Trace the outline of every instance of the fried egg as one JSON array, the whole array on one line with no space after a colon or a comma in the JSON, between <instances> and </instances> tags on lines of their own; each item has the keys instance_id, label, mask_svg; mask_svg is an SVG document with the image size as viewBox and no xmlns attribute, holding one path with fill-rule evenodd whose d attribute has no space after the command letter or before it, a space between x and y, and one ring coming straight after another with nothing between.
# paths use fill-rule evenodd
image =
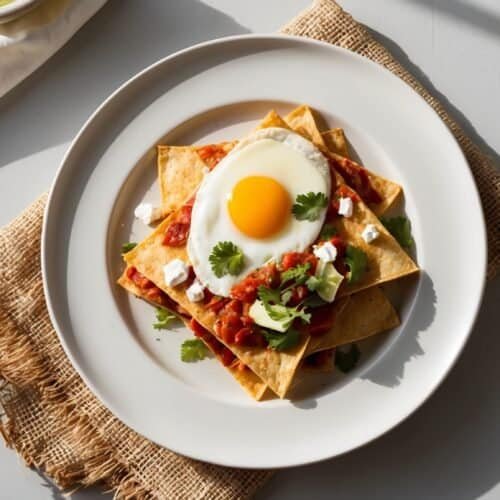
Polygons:
<instances>
[{"instance_id":1,"label":"fried egg","mask_svg":"<svg viewBox=\"0 0 500 500\"><path fill-rule=\"evenodd\" d=\"M322 210L318 219L313 221L297 220L292 213L292 207L298 195L322 192L329 199L331 181L328 163L325 157L313 144L294 132L281 128L267 128L255 132L238 144L218 165L214 170L205 176L197 193L192 212L191 225L187 248L196 276L212 293L222 296L229 296L232 286L242 281L247 274L274 259L277 263L283 254L293 251L302 252L317 239L325 218L326 208ZM244 256L244 267L237 276L228 274L219 278L214 273L208 259L215 245L222 241L230 241L242 251Z\"/></svg>"}]
</instances>

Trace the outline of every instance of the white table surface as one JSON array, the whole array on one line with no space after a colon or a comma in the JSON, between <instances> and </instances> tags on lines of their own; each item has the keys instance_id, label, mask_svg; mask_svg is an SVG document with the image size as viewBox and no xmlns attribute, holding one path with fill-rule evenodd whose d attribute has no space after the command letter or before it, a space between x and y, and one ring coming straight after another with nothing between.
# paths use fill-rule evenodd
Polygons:
<instances>
[{"instance_id":1,"label":"white table surface","mask_svg":"<svg viewBox=\"0 0 500 500\"><path fill-rule=\"evenodd\" d=\"M0 101L0 224L6 223L40 193L48 188L68 143L97 105L120 84L144 67L176 50L204 40L232 34L274 31L296 13L309 4L309 0L204 0L111 0L56 56ZM390 500L402 499L492 500L500 497L500 345L498 305L500 301L500 279L487 287L483 307L471 338L458 362L444 383L423 407L399 427L370 445L341 457L319 464L280 472L257 496L258 500L316 498ZM341 0L342 5L364 23L409 67L438 94L470 134L498 160L500 148L500 3L496 0ZM24 467L12 451L0 447L0 500L45 500L62 497L41 474ZM96 488L72 495L76 500L104 498ZM464 227L464 245L468 243Z\"/></svg>"}]
</instances>

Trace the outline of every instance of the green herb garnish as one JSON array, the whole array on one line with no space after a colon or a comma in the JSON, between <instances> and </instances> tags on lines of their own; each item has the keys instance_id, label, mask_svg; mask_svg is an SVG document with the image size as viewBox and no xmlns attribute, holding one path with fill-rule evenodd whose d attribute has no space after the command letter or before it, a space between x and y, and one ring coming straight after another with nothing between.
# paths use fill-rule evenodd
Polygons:
<instances>
[{"instance_id":1,"label":"green herb garnish","mask_svg":"<svg viewBox=\"0 0 500 500\"><path fill-rule=\"evenodd\" d=\"M308 272L310 268L310 263L306 262L308 263L303 264L299 264L298 266L290 268L285 271L281 272L281 277L282 283L294 280L295 284L300 285L304 284L307 280L309 276Z\"/></svg>"},{"instance_id":2,"label":"green herb garnish","mask_svg":"<svg viewBox=\"0 0 500 500\"><path fill-rule=\"evenodd\" d=\"M385 217L381 218L381 221L386 228L391 234L398 242L401 246L407 249L411 247L413 243L413 238L411 232L411 225L409 219L403 216L398 216L390 218Z\"/></svg>"},{"instance_id":3,"label":"green herb garnish","mask_svg":"<svg viewBox=\"0 0 500 500\"><path fill-rule=\"evenodd\" d=\"M167 308L158 307L156 310L156 322L153 323L153 328L158 330L161 329L166 329L171 321L178 319L178 316Z\"/></svg>"},{"instance_id":4,"label":"green herb garnish","mask_svg":"<svg viewBox=\"0 0 500 500\"><path fill-rule=\"evenodd\" d=\"M128 243L124 243L121 248L121 253L123 254L127 253L133 249L137 246L137 243L135 242L126 242Z\"/></svg>"},{"instance_id":5,"label":"green herb garnish","mask_svg":"<svg viewBox=\"0 0 500 500\"><path fill-rule=\"evenodd\" d=\"M367 257L365 253L360 249L352 245L348 245L346 250L345 261L350 271L348 278L348 282L352 284L358 281L362 275L366 271L367 265Z\"/></svg>"},{"instance_id":6,"label":"green herb garnish","mask_svg":"<svg viewBox=\"0 0 500 500\"><path fill-rule=\"evenodd\" d=\"M213 273L219 278L227 274L235 276L239 274L242 270L244 265L244 256L241 250L236 245L229 241L222 241L213 247L211 255L209 256L209 260Z\"/></svg>"},{"instance_id":7,"label":"green herb garnish","mask_svg":"<svg viewBox=\"0 0 500 500\"><path fill-rule=\"evenodd\" d=\"M290 328L285 333L281 333L270 331L271 330L262 329L261 332L267 341L270 348L277 351L282 351L287 350L295 346L299 342L300 338L300 333L296 329Z\"/></svg>"},{"instance_id":8,"label":"green herb garnish","mask_svg":"<svg viewBox=\"0 0 500 500\"><path fill-rule=\"evenodd\" d=\"M193 362L201 360L208 356L209 352L205 344L199 339L190 339L183 342L181 346L181 360L184 362Z\"/></svg>"},{"instance_id":9,"label":"green herb garnish","mask_svg":"<svg viewBox=\"0 0 500 500\"><path fill-rule=\"evenodd\" d=\"M328 200L324 193L320 192L317 193L309 192L310 193L297 195L296 202L292 207L292 212L297 220L303 220L314 221L320 218L321 211L328 205Z\"/></svg>"},{"instance_id":10,"label":"green herb garnish","mask_svg":"<svg viewBox=\"0 0 500 500\"><path fill-rule=\"evenodd\" d=\"M261 285L258 289L258 295L263 304L266 311L270 318L281 323L286 331L290 327L292 323L296 318L300 318L305 323L309 323L311 318L311 314L305 312L300 306L292 307L285 306L281 302L281 291L267 288Z\"/></svg>"},{"instance_id":11,"label":"green herb garnish","mask_svg":"<svg viewBox=\"0 0 500 500\"><path fill-rule=\"evenodd\" d=\"M338 231L337 230L332 224L326 223L323 227L320 233L319 238L321 240L328 240L334 236L337 235Z\"/></svg>"},{"instance_id":12,"label":"green herb garnish","mask_svg":"<svg viewBox=\"0 0 500 500\"><path fill-rule=\"evenodd\" d=\"M360 359L361 353L359 349L356 344L351 344L349 350L345 351L341 350L337 347L335 354L335 365L342 373L347 373L353 369L356 365Z\"/></svg>"}]
</instances>

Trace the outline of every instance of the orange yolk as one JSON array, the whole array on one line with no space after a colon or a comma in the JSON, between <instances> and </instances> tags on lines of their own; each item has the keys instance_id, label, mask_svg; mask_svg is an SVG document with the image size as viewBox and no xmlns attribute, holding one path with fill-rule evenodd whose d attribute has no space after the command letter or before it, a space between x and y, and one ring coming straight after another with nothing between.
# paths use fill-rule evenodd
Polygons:
<instances>
[{"instance_id":1,"label":"orange yolk","mask_svg":"<svg viewBox=\"0 0 500 500\"><path fill-rule=\"evenodd\" d=\"M269 237L279 232L286 224L289 219L291 211L291 200L288 192L280 183L270 177L260 176L250 176L239 181L234 187L228 202L228 210L231 218L236 227L247 236L260 239Z\"/></svg>"}]
</instances>

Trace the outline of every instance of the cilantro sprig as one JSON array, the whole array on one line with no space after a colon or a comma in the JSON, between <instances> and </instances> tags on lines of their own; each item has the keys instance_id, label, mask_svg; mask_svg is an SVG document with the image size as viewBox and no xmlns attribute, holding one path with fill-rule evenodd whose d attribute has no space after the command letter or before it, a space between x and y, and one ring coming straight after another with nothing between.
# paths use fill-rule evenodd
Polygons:
<instances>
[{"instance_id":1,"label":"cilantro sprig","mask_svg":"<svg viewBox=\"0 0 500 500\"><path fill-rule=\"evenodd\" d=\"M398 216L390 218L385 217L381 218L381 221L386 228L398 242L402 247L407 249L411 247L413 243L413 239L411 231L411 225L409 219L403 216Z\"/></svg>"},{"instance_id":2,"label":"cilantro sprig","mask_svg":"<svg viewBox=\"0 0 500 500\"><path fill-rule=\"evenodd\" d=\"M294 320L300 318L305 323L310 323L311 318L311 314L304 311L304 309L299 306L291 307L285 306L281 301L281 291L267 288L262 285L260 285L258 289L258 297L262 302L267 313L271 319L281 322L286 330L288 330Z\"/></svg>"},{"instance_id":3,"label":"cilantro sprig","mask_svg":"<svg viewBox=\"0 0 500 500\"><path fill-rule=\"evenodd\" d=\"M337 347L335 354L335 365L342 373L347 373L354 369L360 359L361 353L357 345L352 343L348 350L342 350Z\"/></svg>"},{"instance_id":4,"label":"cilantro sprig","mask_svg":"<svg viewBox=\"0 0 500 500\"><path fill-rule=\"evenodd\" d=\"M328 199L324 193L320 192L315 193L309 192L310 193L298 195L295 202L292 207L292 212L296 219L301 221L303 220L314 221L319 219L321 212L328 205Z\"/></svg>"},{"instance_id":5,"label":"cilantro sprig","mask_svg":"<svg viewBox=\"0 0 500 500\"><path fill-rule=\"evenodd\" d=\"M281 272L281 279L283 283L294 280L293 281L295 284L300 285L305 284L309 276L308 272L311 267L309 261L304 264L300 264L294 267L290 268L285 271Z\"/></svg>"},{"instance_id":6,"label":"cilantro sprig","mask_svg":"<svg viewBox=\"0 0 500 500\"><path fill-rule=\"evenodd\" d=\"M277 351L282 351L287 350L297 345L300 339L300 332L293 328L289 328L284 334L282 333L274 332L266 329L262 329L261 332L267 341L270 348Z\"/></svg>"},{"instance_id":7,"label":"cilantro sprig","mask_svg":"<svg viewBox=\"0 0 500 500\"><path fill-rule=\"evenodd\" d=\"M181 346L181 360L184 362L193 362L197 361L202 360L207 357L209 353L208 349L204 343L199 339L190 339L183 342Z\"/></svg>"},{"instance_id":8,"label":"cilantro sprig","mask_svg":"<svg viewBox=\"0 0 500 500\"><path fill-rule=\"evenodd\" d=\"M133 249L137 246L137 243L135 242L129 242L122 244L121 251L122 255L123 254L127 253Z\"/></svg>"},{"instance_id":9,"label":"cilantro sprig","mask_svg":"<svg viewBox=\"0 0 500 500\"><path fill-rule=\"evenodd\" d=\"M352 284L357 282L365 272L367 267L367 257L364 251L352 245L348 245L346 249L345 261L350 270L348 278L348 282Z\"/></svg>"},{"instance_id":10,"label":"cilantro sprig","mask_svg":"<svg viewBox=\"0 0 500 500\"><path fill-rule=\"evenodd\" d=\"M214 246L210 255L209 260L212 270L216 277L220 278L228 274L235 276L239 274L242 270L244 265L244 256L240 248L230 241L221 241Z\"/></svg>"},{"instance_id":11,"label":"cilantro sprig","mask_svg":"<svg viewBox=\"0 0 500 500\"><path fill-rule=\"evenodd\" d=\"M168 328L169 324L174 320L178 319L178 317L175 313L168 309L159 306L156 310L156 322L153 323L153 328L159 330Z\"/></svg>"}]
</instances>

